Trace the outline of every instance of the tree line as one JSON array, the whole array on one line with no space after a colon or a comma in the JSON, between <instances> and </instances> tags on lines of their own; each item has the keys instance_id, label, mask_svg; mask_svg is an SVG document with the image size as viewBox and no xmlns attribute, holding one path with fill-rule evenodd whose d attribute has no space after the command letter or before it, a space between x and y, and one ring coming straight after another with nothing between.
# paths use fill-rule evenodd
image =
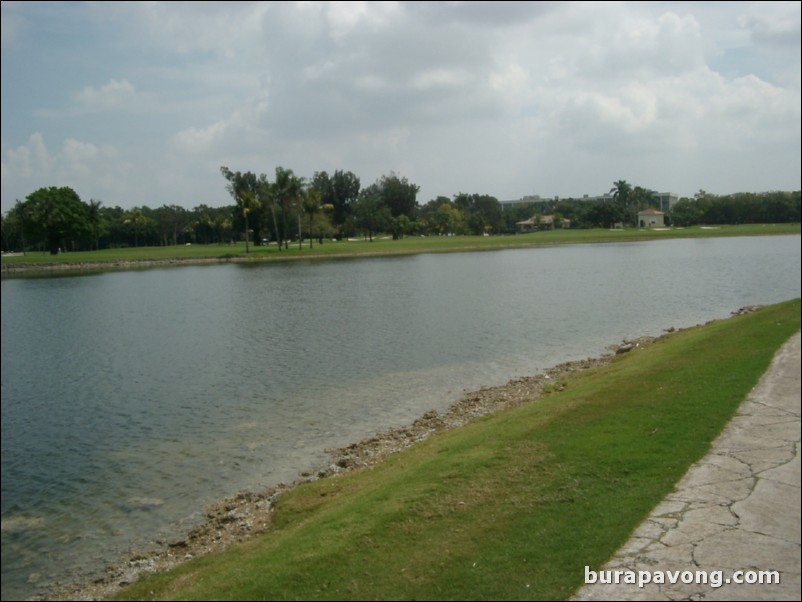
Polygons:
<instances>
[{"instance_id":1,"label":"tree line","mask_svg":"<svg viewBox=\"0 0 802 602\"><path fill-rule=\"evenodd\" d=\"M177 205L166 205L153 209L145 205L127 209L103 206L102 200L83 201L70 187L38 188L2 216L2 251L39 251L53 253L110 248L196 244L227 244L244 239L248 251L251 245L275 244L278 250L287 250L290 244L323 244L325 240L361 235L371 241L379 233L398 239L410 235L467 235L514 234L518 223L539 214L570 221L571 228L609 227L615 224L637 226L637 211L658 205L653 191L621 180L615 182L606 200L556 199L503 205L494 195L459 193L450 198L442 195L422 205L417 202L419 186L392 172L363 188L358 177L350 171L316 172L310 180L296 175L293 170L277 167L273 175L234 171L224 166L219 169L234 204L217 208L201 205L189 210ZM796 223L800 221L800 191L789 192L741 193L719 196L701 190L692 198L680 199L666 216L667 223L677 226L760 223Z\"/></svg>"},{"instance_id":2,"label":"tree line","mask_svg":"<svg viewBox=\"0 0 802 602\"><path fill-rule=\"evenodd\" d=\"M714 195L701 190L691 198L680 198L665 215L665 224L679 227L706 225L781 223L799 223L802 193L798 191L773 191L758 193L737 193L725 195ZM616 181L607 199L590 201L583 199L542 200L524 205L517 205L510 210L505 210L505 229L510 232L516 223L534 215L547 215L570 220L571 228L587 228L610 227L617 224L629 227L638 227L638 211L650 208L660 209L658 201L653 191L639 186L634 186L623 180Z\"/></svg>"},{"instance_id":3,"label":"tree line","mask_svg":"<svg viewBox=\"0 0 802 602\"><path fill-rule=\"evenodd\" d=\"M677 226L741 224L764 223L800 223L800 191L791 192L739 193L723 196L717 196L701 190L691 199L680 199L671 212L672 223Z\"/></svg>"}]
</instances>

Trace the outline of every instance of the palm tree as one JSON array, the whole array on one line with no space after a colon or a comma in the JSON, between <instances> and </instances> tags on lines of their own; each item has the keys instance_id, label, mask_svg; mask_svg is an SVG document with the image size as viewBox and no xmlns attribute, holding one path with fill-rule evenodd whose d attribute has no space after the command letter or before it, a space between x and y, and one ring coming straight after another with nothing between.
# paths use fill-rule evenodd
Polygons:
<instances>
[{"instance_id":1,"label":"palm tree","mask_svg":"<svg viewBox=\"0 0 802 602\"><path fill-rule=\"evenodd\" d=\"M304 212L309 216L309 225L308 229L309 241L309 248L313 249L313 234L312 230L314 218L322 209L320 201L322 196L319 190L310 187L304 190L302 202Z\"/></svg>"},{"instance_id":2,"label":"palm tree","mask_svg":"<svg viewBox=\"0 0 802 602\"><path fill-rule=\"evenodd\" d=\"M214 223L208 211L202 210L195 222L196 228L196 232L199 230L202 234L202 238L203 244L208 244L209 233L213 230Z\"/></svg>"},{"instance_id":3,"label":"palm tree","mask_svg":"<svg viewBox=\"0 0 802 602\"><path fill-rule=\"evenodd\" d=\"M142 212L140 208L136 207L127 213L123 223L127 225L131 225L133 227L135 243L135 248L138 248L138 237L140 228L148 223L148 219Z\"/></svg>"},{"instance_id":4,"label":"palm tree","mask_svg":"<svg viewBox=\"0 0 802 602\"><path fill-rule=\"evenodd\" d=\"M232 229L232 225L231 220L227 218L221 214L219 214L215 217L213 225L218 234L218 244L221 244L227 236L227 233Z\"/></svg>"},{"instance_id":5,"label":"palm tree","mask_svg":"<svg viewBox=\"0 0 802 602\"><path fill-rule=\"evenodd\" d=\"M620 180L616 182L610 192L613 194L613 197L617 204L622 215L627 216L632 194L632 186L624 180Z\"/></svg>"},{"instance_id":6,"label":"palm tree","mask_svg":"<svg viewBox=\"0 0 802 602\"><path fill-rule=\"evenodd\" d=\"M226 167L221 167L221 173L228 181L227 189L237 203L238 208L242 213L245 223L246 253L249 253L249 213L253 210L259 208L259 199L257 195L258 188L256 176L250 172L232 172Z\"/></svg>"},{"instance_id":7,"label":"palm tree","mask_svg":"<svg viewBox=\"0 0 802 602\"><path fill-rule=\"evenodd\" d=\"M26 205L17 199L15 205L12 211L16 216L19 222L20 233L23 255L26 255L25 234L26 223L25 220L27 214Z\"/></svg>"},{"instance_id":8,"label":"palm tree","mask_svg":"<svg viewBox=\"0 0 802 602\"><path fill-rule=\"evenodd\" d=\"M91 228L95 250L99 250L99 245L98 241L100 224L101 220L100 209L102 201L90 199L88 206L89 212L88 210L89 223Z\"/></svg>"},{"instance_id":9,"label":"palm tree","mask_svg":"<svg viewBox=\"0 0 802 602\"><path fill-rule=\"evenodd\" d=\"M276 241L279 251L281 251L282 241L279 235L278 225L275 208L276 186L268 181L265 174L260 174L257 188L260 201L263 205L267 204L269 206L271 213Z\"/></svg>"},{"instance_id":10,"label":"palm tree","mask_svg":"<svg viewBox=\"0 0 802 602\"><path fill-rule=\"evenodd\" d=\"M244 190L239 193L240 202L239 205L242 211L243 216L245 220L246 253L249 253L249 234L250 230L249 225L249 214L258 202L255 196L251 191Z\"/></svg>"},{"instance_id":11,"label":"palm tree","mask_svg":"<svg viewBox=\"0 0 802 602\"><path fill-rule=\"evenodd\" d=\"M653 196L651 191L639 186L635 186L631 196L632 200L634 221L636 226L639 226L638 214L643 209L648 207Z\"/></svg>"},{"instance_id":12,"label":"palm tree","mask_svg":"<svg viewBox=\"0 0 802 602\"><path fill-rule=\"evenodd\" d=\"M291 169L285 169L279 166L275 169L276 177L274 185L274 194L281 206L282 212L283 230L285 249L288 249L288 233L287 218L293 204L297 204L303 187L303 178L296 177ZM299 209L299 221L300 219L300 207Z\"/></svg>"}]
</instances>

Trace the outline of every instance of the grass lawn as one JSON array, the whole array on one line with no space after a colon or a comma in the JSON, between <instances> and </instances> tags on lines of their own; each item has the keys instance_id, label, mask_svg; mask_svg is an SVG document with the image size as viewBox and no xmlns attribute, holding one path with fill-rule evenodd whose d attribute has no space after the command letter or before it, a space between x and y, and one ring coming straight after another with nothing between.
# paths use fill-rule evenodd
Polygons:
<instances>
[{"instance_id":1,"label":"grass lawn","mask_svg":"<svg viewBox=\"0 0 802 602\"><path fill-rule=\"evenodd\" d=\"M770 363L773 354L800 326L800 303L798 299L725 320L673 333L651 345L620 356L610 365L576 374L565 381L566 387L532 403L477 420L465 427L444 432L390 457L373 468L300 485L278 498L271 530L225 552L198 558L172 571L149 578L121 592L120 599L291 599L312 600L335 599L566 599L582 584L585 565L598 569L711 444Z\"/></svg>"},{"instance_id":2,"label":"grass lawn","mask_svg":"<svg viewBox=\"0 0 802 602\"><path fill-rule=\"evenodd\" d=\"M113 269L115 263L176 260L177 262L213 259L245 261L272 261L305 258L350 257L489 250L571 244L631 241L670 238L767 235L772 234L800 234L800 224L779 224L775 225L749 225L708 228L697 227L660 230L609 230L603 229L581 230L561 230L506 236L409 237L395 241L387 237L376 237L373 242L360 240L325 242L321 246L315 240L312 250L306 241L299 251L297 243L280 252L275 244L250 248L250 252L246 254L244 242L229 244L146 247L55 254L35 252L2 256L2 267L8 269L18 266L42 266L54 264L107 264Z\"/></svg>"}]
</instances>

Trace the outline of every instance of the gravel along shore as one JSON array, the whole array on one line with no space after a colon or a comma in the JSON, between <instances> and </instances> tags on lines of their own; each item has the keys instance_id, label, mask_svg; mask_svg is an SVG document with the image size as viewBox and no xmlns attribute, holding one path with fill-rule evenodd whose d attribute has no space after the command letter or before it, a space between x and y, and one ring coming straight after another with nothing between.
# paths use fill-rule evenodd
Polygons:
<instances>
[{"instance_id":1,"label":"gravel along shore","mask_svg":"<svg viewBox=\"0 0 802 602\"><path fill-rule=\"evenodd\" d=\"M615 356L652 343L660 337L642 337L609 346L610 352L600 357L562 363L540 374L516 379L500 386L483 388L466 393L443 413L429 411L408 426L391 429L356 443L330 450L331 462L314 473L302 473L299 480L290 485L280 484L259 493L244 492L218 502L207 509L205 522L182 537L166 543L162 549L146 554L137 554L106 568L104 573L91 581L61 586L36 596L31 600L95 600L107 598L144 575L168 570L195 557L222 550L269 529L272 517L273 504L277 497L298 484L372 466L388 455L399 452L439 432L462 426L479 417L534 401L546 393L563 388L565 378L575 372L609 364ZM732 313L743 313L755 309L750 307Z\"/></svg>"}]
</instances>

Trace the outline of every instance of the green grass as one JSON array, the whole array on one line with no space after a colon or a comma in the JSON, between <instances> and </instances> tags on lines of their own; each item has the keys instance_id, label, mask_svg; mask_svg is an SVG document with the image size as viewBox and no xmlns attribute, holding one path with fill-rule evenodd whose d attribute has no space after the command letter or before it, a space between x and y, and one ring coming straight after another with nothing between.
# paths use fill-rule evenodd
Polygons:
<instances>
[{"instance_id":1,"label":"green grass","mask_svg":"<svg viewBox=\"0 0 802 602\"><path fill-rule=\"evenodd\" d=\"M565 389L513 410L501 412L431 438L367 470L305 484L279 497L273 527L266 533L223 553L199 558L175 570L146 579L121 593L120 599L454 599L566 599L582 584L585 564L598 569L710 445L770 363L773 354L800 326L799 299L721 321L671 334L651 346L620 356L610 365L568 377Z\"/></svg>"},{"instance_id":2,"label":"green grass","mask_svg":"<svg viewBox=\"0 0 802 602\"><path fill-rule=\"evenodd\" d=\"M297 244L280 253L275 245L252 247L246 255L244 243L228 244L127 248L85 252L64 253L54 256L48 253L34 252L24 255L2 256L3 267L24 266L39 266L64 263L83 264L108 264L111 269L114 263L156 260L198 261L205 259L234 259L245 261L276 261L302 258L351 257L487 250L570 244L631 241L671 238L766 235L771 234L800 234L800 224L723 226L716 229L704 229L699 227L665 230L609 230L603 229L581 230L563 230L506 236L409 237L396 241L381 237L369 242L365 240L326 242L322 245L315 243L311 250L306 242L300 251Z\"/></svg>"}]
</instances>

